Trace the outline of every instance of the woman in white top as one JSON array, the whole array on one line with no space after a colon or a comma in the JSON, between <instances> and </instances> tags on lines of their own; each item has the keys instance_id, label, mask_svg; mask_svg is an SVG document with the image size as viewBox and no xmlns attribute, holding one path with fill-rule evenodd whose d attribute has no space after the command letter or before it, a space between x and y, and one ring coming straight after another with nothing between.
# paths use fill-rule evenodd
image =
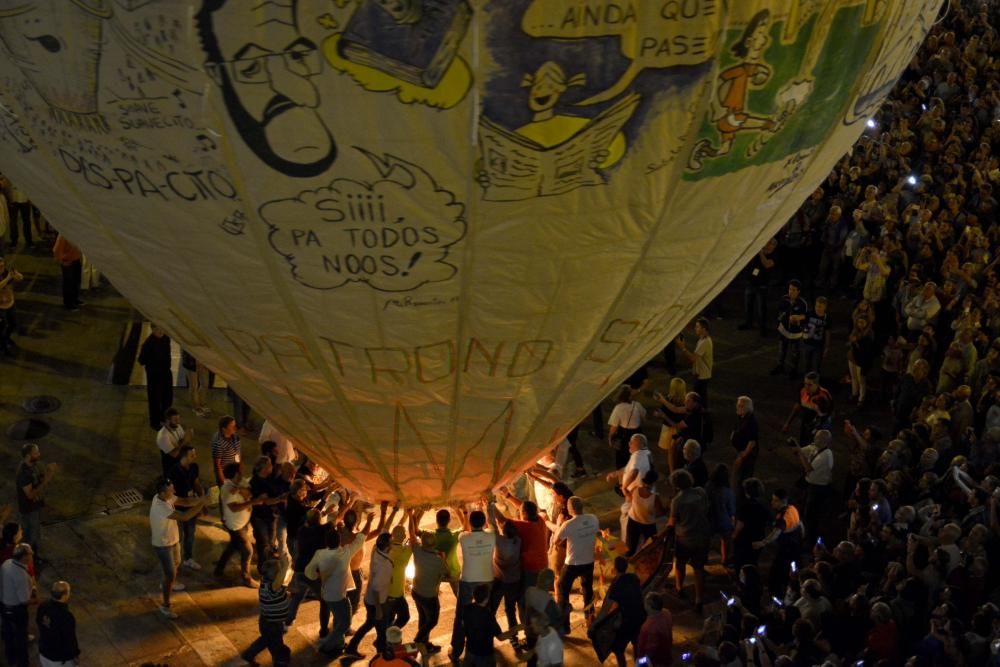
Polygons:
<instances>
[{"instance_id":1,"label":"woman in white top","mask_svg":"<svg viewBox=\"0 0 1000 667\"><path fill-rule=\"evenodd\" d=\"M633 400L634 391L631 387L623 386L616 399L616 404L609 419L609 444L615 451L615 469L621 469L627 464L630 454L628 443L632 436L639 432L647 411L638 401Z\"/></svg>"},{"instance_id":2,"label":"woman in white top","mask_svg":"<svg viewBox=\"0 0 1000 667\"><path fill-rule=\"evenodd\" d=\"M631 557L645 541L656 534L656 519L667 514L660 497L655 491L655 486L658 476L655 470L649 470L643 477L640 484L634 486L628 491L630 504L628 515L626 535L627 550L626 557Z\"/></svg>"},{"instance_id":3,"label":"woman in white top","mask_svg":"<svg viewBox=\"0 0 1000 667\"><path fill-rule=\"evenodd\" d=\"M808 579L801 585L801 595L793 605L799 609L801 617L810 621L816 627L821 627L825 617L833 612L832 606L828 599L822 595L822 588L820 582L815 579Z\"/></svg>"}]
</instances>

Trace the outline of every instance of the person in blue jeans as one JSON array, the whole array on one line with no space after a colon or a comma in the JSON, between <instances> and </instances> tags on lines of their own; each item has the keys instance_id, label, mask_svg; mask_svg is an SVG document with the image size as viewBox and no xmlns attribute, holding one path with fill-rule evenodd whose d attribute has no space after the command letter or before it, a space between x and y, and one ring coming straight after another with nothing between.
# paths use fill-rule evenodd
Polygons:
<instances>
[{"instance_id":1,"label":"person in blue jeans","mask_svg":"<svg viewBox=\"0 0 1000 667\"><path fill-rule=\"evenodd\" d=\"M271 460L266 456L260 456L254 465L252 478L249 485L253 503L251 511L251 525L257 557L258 570L266 560L273 557L275 552L277 520L273 506L284 501L281 497L271 497L272 487L271 477L273 472Z\"/></svg>"},{"instance_id":2,"label":"person in blue jeans","mask_svg":"<svg viewBox=\"0 0 1000 667\"><path fill-rule=\"evenodd\" d=\"M388 594L393 572L393 565L389 555L391 544L391 537L389 533L382 533L376 539L375 548L372 553L369 571L369 579L364 598L366 614L365 622L357 629L344 653L346 657L358 659L362 657L358 652L359 645L370 630L374 629L376 633L374 645L377 652L385 650L387 623L389 614L388 603Z\"/></svg>"},{"instance_id":3,"label":"person in blue jeans","mask_svg":"<svg viewBox=\"0 0 1000 667\"><path fill-rule=\"evenodd\" d=\"M277 580L280 568L279 561L271 559L265 562L261 567L261 583L258 591L260 608L259 615L259 626L260 635L240 656L251 665L257 664L253 658L266 649L270 652L273 667L286 667L290 664L291 652L289 648L284 642L284 622L289 612L289 595L287 589Z\"/></svg>"},{"instance_id":4,"label":"person in blue jeans","mask_svg":"<svg viewBox=\"0 0 1000 667\"><path fill-rule=\"evenodd\" d=\"M304 574L307 579L313 581L319 579L321 583L321 604L333 614L333 627L320 646L320 650L328 657L338 657L343 650L345 634L349 628L352 615L352 608L346 590L351 557L363 548L364 540L358 539L342 547L340 535L336 530L329 530L325 535L325 548L317 550L305 569Z\"/></svg>"}]
</instances>

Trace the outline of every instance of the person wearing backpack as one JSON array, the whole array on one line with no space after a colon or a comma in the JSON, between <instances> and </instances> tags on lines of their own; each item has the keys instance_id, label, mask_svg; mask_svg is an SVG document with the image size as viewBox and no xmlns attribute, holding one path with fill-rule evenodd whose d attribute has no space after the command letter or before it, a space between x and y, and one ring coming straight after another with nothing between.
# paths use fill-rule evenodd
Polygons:
<instances>
[{"instance_id":1,"label":"person wearing backpack","mask_svg":"<svg viewBox=\"0 0 1000 667\"><path fill-rule=\"evenodd\" d=\"M615 452L615 469L621 469L626 465L631 454L628 444L632 436L641 432L642 423L646 415L645 407L634 398L636 392L630 387L626 385L621 387L614 407L608 422L609 428L608 436L609 444Z\"/></svg>"}]
</instances>

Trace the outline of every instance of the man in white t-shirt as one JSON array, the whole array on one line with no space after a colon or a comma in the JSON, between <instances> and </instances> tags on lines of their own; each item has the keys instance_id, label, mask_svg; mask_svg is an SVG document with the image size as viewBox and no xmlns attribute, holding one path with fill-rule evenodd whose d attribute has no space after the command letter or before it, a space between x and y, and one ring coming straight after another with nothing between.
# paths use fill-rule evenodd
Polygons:
<instances>
[{"instance_id":1,"label":"man in white t-shirt","mask_svg":"<svg viewBox=\"0 0 1000 667\"><path fill-rule=\"evenodd\" d=\"M269 441L274 442L277 446L275 453L275 459L274 463L278 465L288 462L295 462L298 457L291 440L279 431L271 424L269 420L265 420L263 424L257 441L262 444Z\"/></svg>"},{"instance_id":2,"label":"man in white t-shirt","mask_svg":"<svg viewBox=\"0 0 1000 667\"><path fill-rule=\"evenodd\" d=\"M317 550L305 569L305 576L311 580L321 579L321 598L326 604L333 616L333 627L320 646L320 650L328 657L338 657L344 649L344 637L349 628L352 614L351 605L347 598L347 591L354 589L355 585L350 573L350 562L353 556L362 550L365 544L364 535L360 536L350 544L341 547L340 534L335 530L328 530L325 539L325 548Z\"/></svg>"},{"instance_id":3,"label":"man in white t-shirt","mask_svg":"<svg viewBox=\"0 0 1000 667\"><path fill-rule=\"evenodd\" d=\"M459 582L459 594L455 614L451 643L453 660L458 658L465 649L465 633L462 610L473 601L473 592L479 584L491 587L494 578L493 561L494 550L496 543L496 534L485 530L486 516L484 512L477 510L467 514L461 513L465 529L458 538L462 561L462 569Z\"/></svg>"},{"instance_id":4,"label":"man in white t-shirt","mask_svg":"<svg viewBox=\"0 0 1000 667\"><path fill-rule=\"evenodd\" d=\"M648 449L648 442L646 436L642 434L634 434L629 442L629 448L630 456L627 463L622 469L609 473L606 479L610 482L618 482L622 490L623 494L627 499L629 491L636 486L640 485L643 477L652 467L651 454ZM622 541L626 541L626 535L628 516L631 505L627 500L621 506L620 528Z\"/></svg>"},{"instance_id":5,"label":"man in white t-shirt","mask_svg":"<svg viewBox=\"0 0 1000 667\"><path fill-rule=\"evenodd\" d=\"M646 411L643 405L634 399L636 392L628 385L622 387L616 399L616 403L608 421L609 428L608 435L608 443L615 451L615 465L619 468L623 466L627 460L628 450L628 440L632 434L639 432L646 415Z\"/></svg>"},{"instance_id":6,"label":"man in white t-shirt","mask_svg":"<svg viewBox=\"0 0 1000 667\"><path fill-rule=\"evenodd\" d=\"M617 482L625 492L639 482L643 476L652 467L651 454L648 448L648 440L644 434L634 434L629 441L630 458L624 467L608 474L606 478L608 482Z\"/></svg>"},{"instance_id":7,"label":"man in white t-shirt","mask_svg":"<svg viewBox=\"0 0 1000 667\"><path fill-rule=\"evenodd\" d=\"M816 431L812 444L799 449L799 462L802 467L806 484L806 498L803 522L808 537L819 537L819 527L831 500L834 459L834 455L830 446L832 442L832 433L828 430L822 429Z\"/></svg>"},{"instance_id":8,"label":"man in white t-shirt","mask_svg":"<svg viewBox=\"0 0 1000 667\"><path fill-rule=\"evenodd\" d=\"M224 529L228 532L230 540L215 567L215 576L222 577L229 559L238 552L241 560L241 575L243 584L250 588L257 588L257 582L250 576L250 566L253 549L250 533L250 522L252 506L255 502L248 483L243 479L241 463L229 463L223 467L224 482L221 489L221 499Z\"/></svg>"},{"instance_id":9,"label":"man in white t-shirt","mask_svg":"<svg viewBox=\"0 0 1000 667\"><path fill-rule=\"evenodd\" d=\"M171 591L176 590L184 590L184 585L176 583L177 572L181 562L180 533L177 522L192 519L200 513L207 503L207 496L192 498L176 498L172 482L165 478L160 478L156 485L156 493L151 504L149 514L152 545L163 570L161 615L175 620L177 616L171 609ZM189 508L182 512L176 510L175 506Z\"/></svg>"},{"instance_id":10,"label":"man in white t-shirt","mask_svg":"<svg viewBox=\"0 0 1000 667\"><path fill-rule=\"evenodd\" d=\"M565 634L569 633L570 609L569 596L576 578L580 577L586 617L593 617L592 604L594 595L593 588L595 550L596 539L600 529L599 520L594 514L584 512L583 499L573 495L567 502L567 508L571 517L560 526L554 538L556 542L565 541L567 545L566 559L559 578L558 593L558 600L563 616Z\"/></svg>"},{"instance_id":11,"label":"man in white t-shirt","mask_svg":"<svg viewBox=\"0 0 1000 667\"><path fill-rule=\"evenodd\" d=\"M192 444L193 430L187 433L181 423L180 412L171 406L164 413L164 424L157 433L156 443L160 451L162 471L164 476L169 476L173 468L179 462L179 454L181 447Z\"/></svg>"}]
</instances>

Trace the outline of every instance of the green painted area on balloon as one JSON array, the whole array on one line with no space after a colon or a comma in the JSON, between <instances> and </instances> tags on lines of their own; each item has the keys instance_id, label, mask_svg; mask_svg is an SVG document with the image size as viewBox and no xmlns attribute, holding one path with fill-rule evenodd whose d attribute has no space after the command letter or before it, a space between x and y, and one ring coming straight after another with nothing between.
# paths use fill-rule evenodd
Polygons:
<instances>
[{"instance_id":1,"label":"green painted area on balloon","mask_svg":"<svg viewBox=\"0 0 1000 667\"><path fill-rule=\"evenodd\" d=\"M884 21L862 27L863 6L841 8L834 16L826 39L815 65L813 87L807 98L765 142L760 139L768 134L759 130L736 131L729 153L704 158L700 170L687 169L684 180L695 181L781 160L799 151L817 146L841 120L857 81L863 75L865 63L884 25ZM779 91L800 77L800 68L816 26L817 17L813 16L802 26L794 43L782 46L780 37L785 21L772 22L769 31L771 42L762 60L771 70L770 78L762 88L750 88L746 100L746 113L774 120L780 115ZM716 98L701 125L698 138L717 147L720 143L720 131L717 125L720 106ZM727 33L719 63L720 72L740 63L729 48L742 37L744 28L741 26Z\"/></svg>"}]
</instances>

